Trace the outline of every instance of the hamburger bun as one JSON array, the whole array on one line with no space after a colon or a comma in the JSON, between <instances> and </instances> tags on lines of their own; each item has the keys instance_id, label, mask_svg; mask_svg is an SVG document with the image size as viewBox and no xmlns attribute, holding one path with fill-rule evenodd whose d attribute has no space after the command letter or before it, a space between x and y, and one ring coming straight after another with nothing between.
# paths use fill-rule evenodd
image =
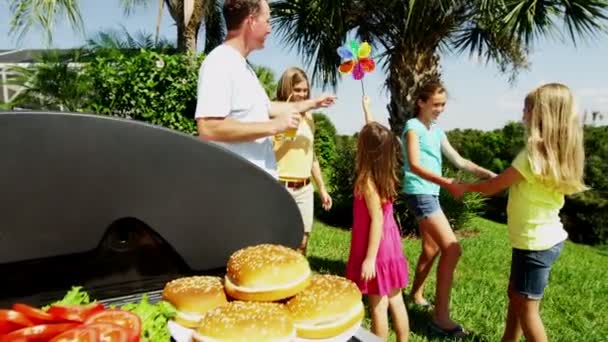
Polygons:
<instances>
[{"instance_id":1,"label":"hamburger bun","mask_svg":"<svg viewBox=\"0 0 608 342\"><path fill-rule=\"evenodd\" d=\"M233 301L227 305L211 310L204 315L200 324L193 335L193 340L199 342L216 342L229 341L234 342L239 341L274 342L293 341L296 335L294 325L289 313L283 304L268 302L253 302Z\"/></svg>"},{"instance_id":2,"label":"hamburger bun","mask_svg":"<svg viewBox=\"0 0 608 342\"><path fill-rule=\"evenodd\" d=\"M225 285L226 293L234 299L250 301L279 301L293 296L308 286L311 275L310 267L306 258L295 250L279 245L265 244L240 249L231 255L227 264L227 272L225 278Z\"/></svg>"},{"instance_id":3,"label":"hamburger bun","mask_svg":"<svg viewBox=\"0 0 608 342\"><path fill-rule=\"evenodd\" d=\"M361 325L364 314L364 308L362 300L362 294L354 282L342 277L331 275L313 275L309 286L303 291L297 294L286 303L287 308L290 312L299 338L308 339L326 339L339 336Z\"/></svg>"},{"instance_id":4,"label":"hamburger bun","mask_svg":"<svg viewBox=\"0 0 608 342\"><path fill-rule=\"evenodd\" d=\"M194 328L198 325L203 314L210 310L228 303L221 278L209 276L194 276L179 278L168 282L162 292L162 298L173 305L176 309L177 313L174 319L177 323L185 327Z\"/></svg>"}]
</instances>

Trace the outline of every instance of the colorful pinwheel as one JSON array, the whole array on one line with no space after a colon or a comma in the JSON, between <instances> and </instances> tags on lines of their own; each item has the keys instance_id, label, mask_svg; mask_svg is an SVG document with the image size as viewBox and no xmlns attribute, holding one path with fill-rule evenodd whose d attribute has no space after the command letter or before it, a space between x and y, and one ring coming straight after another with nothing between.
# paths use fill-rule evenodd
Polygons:
<instances>
[{"instance_id":1,"label":"colorful pinwheel","mask_svg":"<svg viewBox=\"0 0 608 342\"><path fill-rule=\"evenodd\" d=\"M370 56L371 52L371 45L364 41L360 46L356 41L352 40L349 47L339 47L337 50L338 54L341 58L341 63L338 70L344 75L352 72L353 78L356 80L362 80L365 73L371 73L375 68L375 63Z\"/></svg>"}]
</instances>

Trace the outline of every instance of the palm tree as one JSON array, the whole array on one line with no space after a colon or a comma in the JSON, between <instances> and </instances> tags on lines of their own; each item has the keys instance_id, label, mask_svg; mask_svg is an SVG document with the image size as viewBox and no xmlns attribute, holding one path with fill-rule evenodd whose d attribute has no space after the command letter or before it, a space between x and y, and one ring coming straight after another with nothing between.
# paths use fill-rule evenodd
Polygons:
<instances>
[{"instance_id":1,"label":"palm tree","mask_svg":"<svg viewBox=\"0 0 608 342\"><path fill-rule=\"evenodd\" d=\"M419 85L426 80L441 77L440 58L441 54L467 52L486 62L495 62L501 71L514 77L519 69L527 67L526 54L538 38L561 32L557 29L563 26L570 39L575 42L578 37L590 37L603 30L607 17L608 2L604 0L422 0L277 0L271 4L275 28L286 44L293 47L303 56L306 64L313 65L313 80L336 87L339 75L337 67L341 61L335 50L352 38L368 41L380 53L375 56L387 74L386 86L391 95L388 107L391 127L396 134L400 133L406 120L412 113L412 97Z\"/></svg>"},{"instance_id":2,"label":"palm tree","mask_svg":"<svg viewBox=\"0 0 608 342\"><path fill-rule=\"evenodd\" d=\"M90 51L94 54L98 54L104 51L114 51L118 53L124 53L127 51L138 53L140 49L153 50L162 53L170 54L175 53L176 49L175 43L144 31L139 31L134 34L130 33L125 27L121 25L121 30L110 30L100 31L86 40L86 44L81 48Z\"/></svg>"},{"instance_id":3,"label":"palm tree","mask_svg":"<svg viewBox=\"0 0 608 342\"><path fill-rule=\"evenodd\" d=\"M157 32L159 26L163 8L165 4L177 27L177 47L180 52L196 51L198 35L201 29L204 28L205 34L205 51L207 52L222 42L224 30L221 14L221 1L217 0L160 0L159 16L157 20ZM10 24L10 34L18 34L21 38L34 26L38 26L44 30L47 42L52 42L52 34L55 21L67 18L72 27L78 32L83 33L84 29L78 0L9 0L12 16ZM153 0L121 0L120 3L126 14L130 14L136 7L148 5Z\"/></svg>"}]
</instances>

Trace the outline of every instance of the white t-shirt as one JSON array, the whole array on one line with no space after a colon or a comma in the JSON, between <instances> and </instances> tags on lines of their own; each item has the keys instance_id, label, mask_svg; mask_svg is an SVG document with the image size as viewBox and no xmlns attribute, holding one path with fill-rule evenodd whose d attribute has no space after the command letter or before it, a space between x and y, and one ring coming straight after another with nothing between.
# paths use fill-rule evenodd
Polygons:
<instances>
[{"instance_id":1,"label":"white t-shirt","mask_svg":"<svg viewBox=\"0 0 608 342\"><path fill-rule=\"evenodd\" d=\"M223 43L210 52L204 60L199 71L197 98L197 105L194 118L211 117L227 117L243 122L258 122L269 121L270 100L260 83L254 71L248 64L245 58L234 48ZM277 178L277 166L270 136L253 141L243 142L215 142L218 144L243 157Z\"/></svg>"}]
</instances>

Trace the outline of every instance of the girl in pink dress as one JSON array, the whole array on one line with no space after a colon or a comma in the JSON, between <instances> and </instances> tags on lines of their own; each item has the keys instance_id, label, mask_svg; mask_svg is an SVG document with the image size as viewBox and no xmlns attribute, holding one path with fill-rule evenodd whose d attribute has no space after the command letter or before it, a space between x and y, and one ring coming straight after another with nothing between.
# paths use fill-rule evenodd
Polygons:
<instances>
[{"instance_id":1,"label":"girl in pink dress","mask_svg":"<svg viewBox=\"0 0 608 342\"><path fill-rule=\"evenodd\" d=\"M369 98L365 96L363 102L366 124L360 132L358 138L354 192L352 237L346 271L347 278L355 282L368 299L372 322L372 332L385 340L388 336L388 315L389 309L398 341L407 341L409 333L409 322L401 290L407 286L408 278L407 262L403 253L401 239L393 213L393 201L397 196L398 181L397 172L398 165L397 158L400 147L399 141L391 131L379 123L374 122L369 106Z\"/></svg>"}]
</instances>

